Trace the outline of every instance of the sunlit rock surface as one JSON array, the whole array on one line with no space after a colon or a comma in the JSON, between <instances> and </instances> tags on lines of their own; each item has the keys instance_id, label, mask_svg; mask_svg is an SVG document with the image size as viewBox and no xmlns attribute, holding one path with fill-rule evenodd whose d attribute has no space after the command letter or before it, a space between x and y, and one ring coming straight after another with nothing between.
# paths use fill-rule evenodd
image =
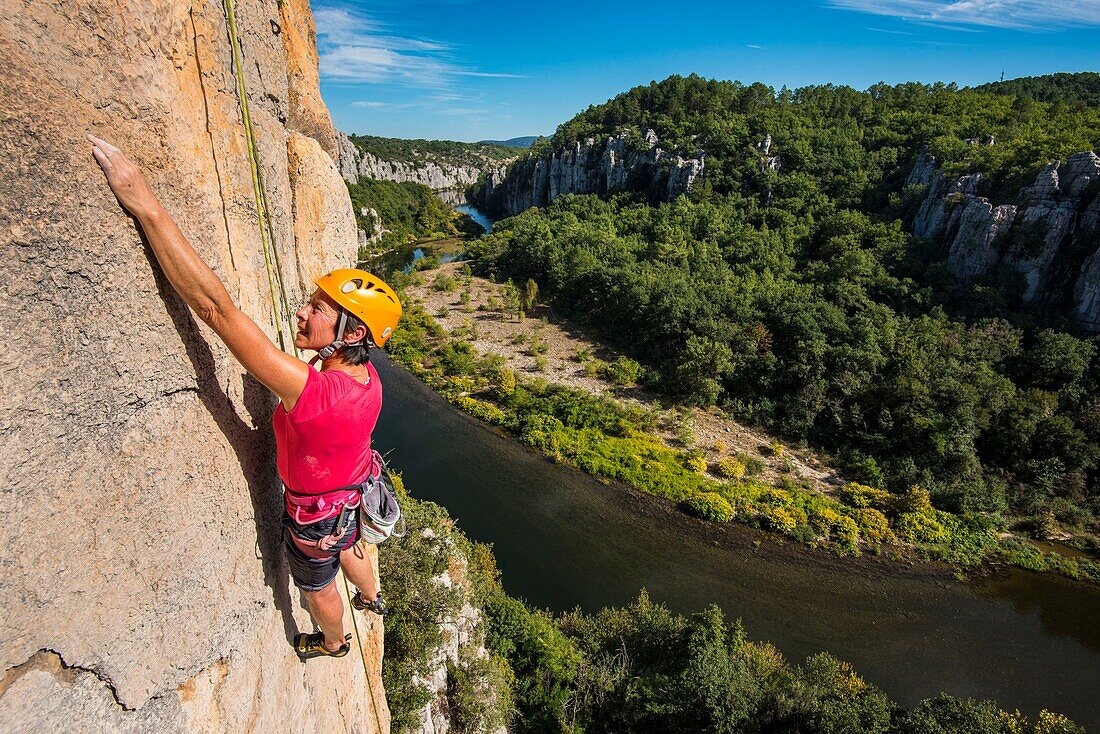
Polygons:
<instances>
[{"instance_id":1,"label":"sunlit rock surface","mask_svg":"<svg viewBox=\"0 0 1100 734\"><path fill-rule=\"evenodd\" d=\"M164 204L243 309L274 339L288 340L292 327L283 300L293 308L311 289L310 279L334 266L354 263L356 243L352 210L336 164L337 139L317 90L311 19L306 2L235 2L242 63L273 245L265 255L223 3L191 4L160 0L102 3L83 0L34 0L6 5L0 36L4 197L0 203L4 262L0 295L9 323L0 401L0 511L6 519L0 530L0 653L5 671L0 691L0 720L5 731L387 731L389 718L381 685L382 626L360 617L366 667L357 647L346 658L299 663L288 643L295 631L313 629L288 575L279 540L280 503L269 423L274 402L166 285L136 227L108 191L83 135L92 131L122 147L145 171Z\"/></svg>"}]
</instances>

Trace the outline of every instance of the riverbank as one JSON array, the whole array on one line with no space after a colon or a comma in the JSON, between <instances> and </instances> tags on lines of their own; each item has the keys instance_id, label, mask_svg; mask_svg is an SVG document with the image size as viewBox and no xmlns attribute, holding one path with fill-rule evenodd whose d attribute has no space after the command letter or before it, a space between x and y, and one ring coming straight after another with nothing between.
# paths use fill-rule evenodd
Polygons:
<instances>
[{"instance_id":1,"label":"riverbank","mask_svg":"<svg viewBox=\"0 0 1100 734\"><path fill-rule=\"evenodd\" d=\"M454 403L489 423L506 426L524 442L594 475L622 480L639 490L671 501L695 515L718 522L741 521L810 545L827 547L842 555L872 554L903 562L918 558L948 562L954 569L974 572L991 564L1004 563L1038 571L1052 570L1077 580L1100 582L1100 567L1094 561L1040 550L1026 538L1012 533L995 517L952 515L932 508L926 492L917 488L900 497L844 480L825 457L804 447L790 447L713 409L706 411L678 406L628 383L639 367L607 349L576 326L555 321L549 309L521 303L525 294L471 275L463 263L452 263L416 273L404 287L409 301L423 310L405 323L416 325L410 340L422 342L410 351L396 350L396 356ZM577 419L575 403L587 401L581 395L592 399L581 410L591 415ZM525 319L517 314L523 304L531 311Z\"/></svg>"}]
</instances>

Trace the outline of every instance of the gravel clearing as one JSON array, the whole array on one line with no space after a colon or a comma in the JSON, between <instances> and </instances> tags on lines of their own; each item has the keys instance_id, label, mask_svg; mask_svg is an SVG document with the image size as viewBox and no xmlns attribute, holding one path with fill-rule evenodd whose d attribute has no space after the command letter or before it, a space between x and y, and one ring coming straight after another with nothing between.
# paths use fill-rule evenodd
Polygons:
<instances>
[{"instance_id":1,"label":"gravel clearing","mask_svg":"<svg viewBox=\"0 0 1100 734\"><path fill-rule=\"evenodd\" d=\"M600 342L594 330L556 318L549 306L539 305L521 321L490 306L490 298L501 304L504 285L476 276L463 276L461 262L456 262L420 272L421 282L404 288L413 302L421 305L452 336L465 337L478 352L501 354L518 377L535 378L605 396L659 413L658 436L666 445L677 448L696 448L712 466L719 458L741 454L760 459L766 466L758 478L777 484L786 475L808 487L831 495L844 481L820 453L804 447L791 446L757 428L748 428L717 407L703 409L686 407L638 387L619 387L588 373L577 355L585 353L609 363L621 355ZM435 282L440 275L454 279L458 286L452 291L436 289ZM530 349L533 337L544 345L541 369ZM773 441L784 445L778 457L770 452ZM469 303L462 303L463 293L469 293Z\"/></svg>"}]
</instances>

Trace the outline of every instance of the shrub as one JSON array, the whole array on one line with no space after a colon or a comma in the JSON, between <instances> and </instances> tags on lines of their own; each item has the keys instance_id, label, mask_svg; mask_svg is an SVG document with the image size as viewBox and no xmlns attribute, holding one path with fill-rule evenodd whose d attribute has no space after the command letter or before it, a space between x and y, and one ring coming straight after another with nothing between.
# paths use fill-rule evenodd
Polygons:
<instances>
[{"instance_id":1,"label":"shrub","mask_svg":"<svg viewBox=\"0 0 1100 734\"><path fill-rule=\"evenodd\" d=\"M534 358L534 369L541 372L546 370L548 366L548 361L543 355L539 355Z\"/></svg>"},{"instance_id":2,"label":"shrub","mask_svg":"<svg viewBox=\"0 0 1100 734\"><path fill-rule=\"evenodd\" d=\"M494 372L491 378L492 382L492 390L495 395L502 398L511 394L516 388L517 383L515 373L510 369L502 367Z\"/></svg>"},{"instance_id":3,"label":"shrub","mask_svg":"<svg viewBox=\"0 0 1100 734\"><path fill-rule=\"evenodd\" d=\"M726 448L726 444L720 440L716 440L713 445L712 448L717 454L721 454L725 452Z\"/></svg>"},{"instance_id":4,"label":"shrub","mask_svg":"<svg viewBox=\"0 0 1100 734\"><path fill-rule=\"evenodd\" d=\"M861 533L869 542L879 542L891 540L892 535L887 518L883 513L876 509L868 507L864 507L856 510L852 516L858 526Z\"/></svg>"},{"instance_id":5,"label":"shrub","mask_svg":"<svg viewBox=\"0 0 1100 734\"><path fill-rule=\"evenodd\" d=\"M584 368L585 374L589 377L595 377L600 374L601 374L607 363L599 359L594 358L584 363Z\"/></svg>"},{"instance_id":6,"label":"shrub","mask_svg":"<svg viewBox=\"0 0 1100 734\"><path fill-rule=\"evenodd\" d=\"M700 474L706 473L708 467L705 459L697 454L691 453L685 453L683 460L684 466L690 471Z\"/></svg>"},{"instance_id":7,"label":"shrub","mask_svg":"<svg viewBox=\"0 0 1100 734\"><path fill-rule=\"evenodd\" d=\"M756 476L762 473L766 467L765 462L758 457L748 454L742 453L738 453L734 455L745 467L747 476Z\"/></svg>"},{"instance_id":8,"label":"shrub","mask_svg":"<svg viewBox=\"0 0 1100 734\"><path fill-rule=\"evenodd\" d=\"M946 694L941 694L937 697L923 700L910 711L903 715L894 730L900 734L953 734L957 732L966 732L970 734L1002 734L1005 730L1002 713L994 703L989 701L980 702L972 699L959 699Z\"/></svg>"},{"instance_id":9,"label":"shrub","mask_svg":"<svg viewBox=\"0 0 1100 734\"><path fill-rule=\"evenodd\" d=\"M846 503L854 507L861 508L873 507L881 511L888 511L893 504L894 496L889 492L854 482L849 482L839 492L841 499Z\"/></svg>"},{"instance_id":10,"label":"shrub","mask_svg":"<svg viewBox=\"0 0 1100 734\"><path fill-rule=\"evenodd\" d=\"M481 420L494 425L503 425L506 421L506 414L498 407L490 403L478 400L468 396L458 396L453 402L468 413Z\"/></svg>"},{"instance_id":11,"label":"shrub","mask_svg":"<svg viewBox=\"0 0 1100 734\"><path fill-rule=\"evenodd\" d=\"M809 514L809 525L821 535L828 535L841 516L836 510L826 506L814 507Z\"/></svg>"},{"instance_id":12,"label":"shrub","mask_svg":"<svg viewBox=\"0 0 1100 734\"><path fill-rule=\"evenodd\" d=\"M703 492L690 497L685 503L687 510L696 516L720 522L727 522L733 519L735 512L729 501L716 492Z\"/></svg>"},{"instance_id":13,"label":"shrub","mask_svg":"<svg viewBox=\"0 0 1100 734\"><path fill-rule=\"evenodd\" d=\"M746 472L746 468L744 464L736 458L730 457L720 459L716 463L715 470L718 475L727 479L738 479L744 476Z\"/></svg>"},{"instance_id":14,"label":"shrub","mask_svg":"<svg viewBox=\"0 0 1100 734\"><path fill-rule=\"evenodd\" d=\"M454 278L446 274L438 274L434 280L432 286L434 290L442 292L453 292L457 287L457 283Z\"/></svg>"},{"instance_id":15,"label":"shrub","mask_svg":"<svg viewBox=\"0 0 1100 734\"><path fill-rule=\"evenodd\" d=\"M854 519L845 515L840 515L832 527L830 533L832 538L842 550L852 554L858 554L859 537L860 535L859 527Z\"/></svg>"},{"instance_id":16,"label":"shrub","mask_svg":"<svg viewBox=\"0 0 1100 734\"><path fill-rule=\"evenodd\" d=\"M933 510L929 492L916 485L912 485L896 502L896 508L899 513L909 513L928 514Z\"/></svg>"},{"instance_id":17,"label":"shrub","mask_svg":"<svg viewBox=\"0 0 1100 734\"><path fill-rule=\"evenodd\" d=\"M769 443L769 452L772 456L776 458L780 458L783 456L784 448L783 444L778 441L774 440Z\"/></svg>"},{"instance_id":18,"label":"shrub","mask_svg":"<svg viewBox=\"0 0 1100 734\"><path fill-rule=\"evenodd\" d=\"M791 506L793 503L793 498L789 491L784 489L772 488L768 488L761 493L759 501L764 504L784 506Z\"/></svg>"},{"instance_id":19,"label":"shrub","mask_svg":"<svg viewBox=\"0 0 1100 734\"><path fill-rule=\"evenodd\" d=\"M434 316L439 319L445 318L449 314L449 310L446 306L442 306L435 312Z\"/></svg>"},{"instance_id":20,"label":"shrub","mask_svg":"<svg viewBox=\"0 0 1100 734\"><path fill-rule=\"evenodd\" d=\"M531 446L549 451L553 453L557 452L559 445L557 433L564 428L563 422L554 416L541 413L534 413L523 416L520 432L520 437L523 442Z\"/></svg>"},{"instance_id":21,"label":"shrub","mask_svg":"<svg viewBox=\"0 0 1100 734\"><path fill-rule=\"evenodd\" d=\"M530 340L530 345L528 349L528 354L532 356L543 354L548 351L549 345L547 341L536 334L533 334Z\"/></svg>"},{"instance_id":22,"label":"shrub","mask_svg":"<svg viewBox=\"0 0 1100 734\"><path fill-rule=\"evenodd\" d=\"M1035 724L1034 730L1034 734L1086 734L1085 728L1078 725L1062 714L1054 713L1044 709L1040 711Z\"/></svg>"},{"instance_id":23,"label":"shrub","mask_svg":"<svg viewBox=\"0 0 1100 734\"><path fill-rule=\"evenodd\" d=\"M436 352L439 364L449 375L470 375L477 371L477 361L474 349L467 341L451 340L440 347Z\"/></svg>"},{"instance_id":24,"label":"shrub","mask_svg":"<svg viewBox=\"0 0 1100 734\"><path fill-rule=\"evenodd\" d=\"M903 541L914 543L936 543L947 542L949 538L948 532L940 521L933 514L921 512L904 512L898 518L894 527L896 535Z\"/></svg>"},{"instance_id":25,"label":"shrub","mask_svg":"<svg viewBox=\"0 0 1100 734\"><path fill-rule=\"evenodd\" d=\"M641 367L639 363L624 356L621 356L613 362L609 364L605 363L600 374L604 377L620 387L627 387L636 384L641 374Z\"/></svg>"},{"instance_id":26,"label":"shrub","mask_svg":"<svg viewBox=\"0 0 1100 734\"><path fill-rule=\"evenodd\" d=\"M792 533L797 526L797 522L791 511L792 508L780 506L770 506L765 509L763 516L763 524L769 529L787 534Z\"/></svg>"}]
</instances>

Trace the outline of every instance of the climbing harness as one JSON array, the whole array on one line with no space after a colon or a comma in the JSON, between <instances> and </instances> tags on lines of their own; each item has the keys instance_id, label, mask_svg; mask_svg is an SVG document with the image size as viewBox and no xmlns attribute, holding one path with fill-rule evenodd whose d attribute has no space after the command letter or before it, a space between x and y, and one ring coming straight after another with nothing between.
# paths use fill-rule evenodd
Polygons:
<instances>
[{"instance_id":1,"label":"climbing harness","mask_svg":"<svg viewBox=\"0 0 1100 734\"><path fill-rule=\"evenodd\" d=\"M236 82L247 146L247 150L266 269L273 308L273 316L281 350L287 351L283 331L284 324L290 327L290 334L294 333L292 314L286 292L274 232L269 215L269 209L258 148L251 122L246 84L244 78L240 43L237 31L233 0L223 0L231 49ZM290 345L297 357L297 350L291 338Z\"/></svg>"}]
</instances>

